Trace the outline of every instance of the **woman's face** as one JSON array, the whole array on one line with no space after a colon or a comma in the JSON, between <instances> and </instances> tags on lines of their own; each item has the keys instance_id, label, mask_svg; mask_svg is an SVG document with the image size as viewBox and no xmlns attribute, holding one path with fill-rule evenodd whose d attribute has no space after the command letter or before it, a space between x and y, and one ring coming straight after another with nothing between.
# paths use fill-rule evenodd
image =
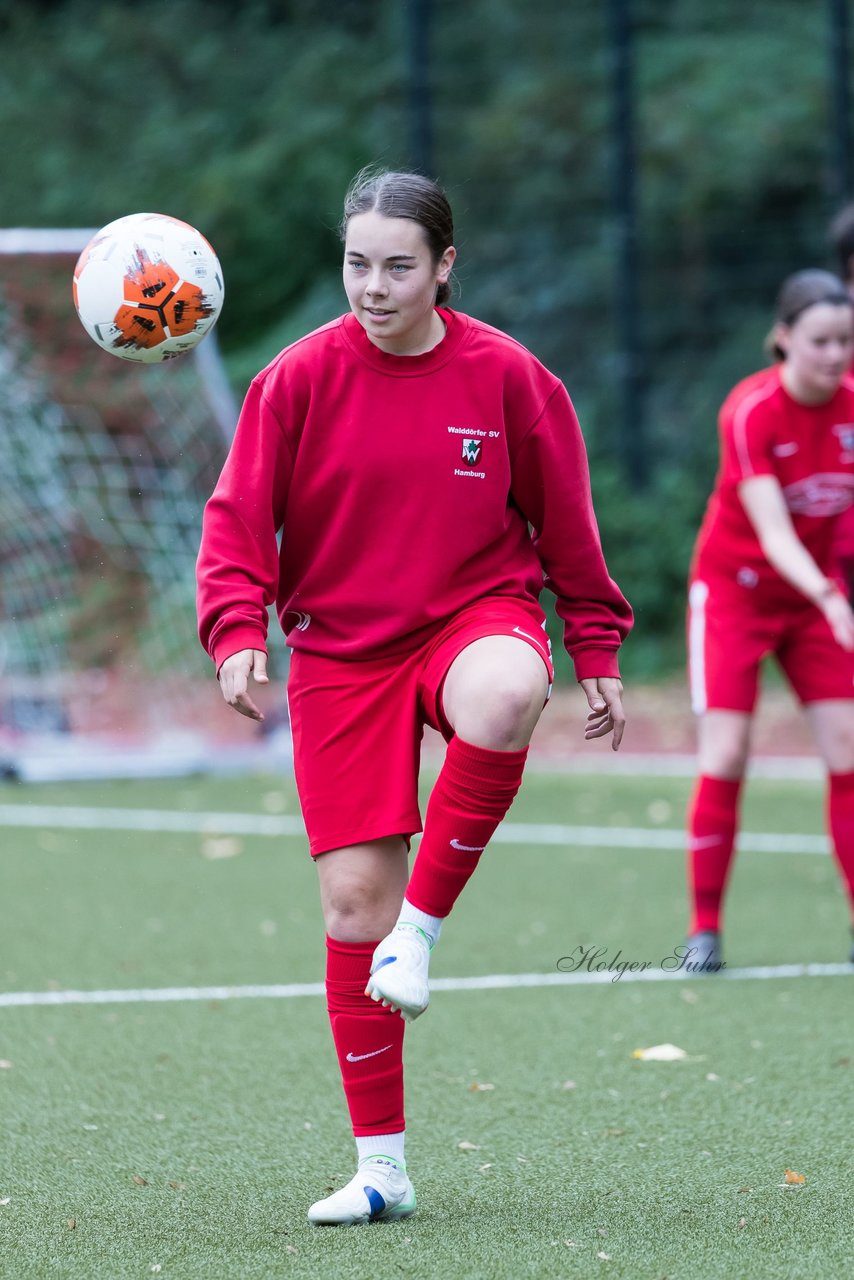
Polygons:
<instances>
[{"instance_id":1,"label":"woman's face","mask_svg":"<svg viewBox=\"0 0 854 1280\"><path fill-rule=\"evenodd\" d=\"M788 388L797 398L807 403L817 403L830 398L838 388L842 378L851 366L854 353L854 308L845 304L821 302L809 307L799 315L791 325L777 324L774 331L775 342L785 352L784 379Z\"/></svg>"},{"instance_id":2,"label":"woman's face","mask_svg":"<svg viewBox=\"0 0 854 1280\"><path fill-rule=\"evenodd\" d=\"M411 355L430 350L442 336L441 323L434 310L437 285L447 282L454 261L455 248L446 249L438 263L434 263L423 228L410 218L390 218L373 211L351 216L346 231L343 278L349 305L370 339L378 348L391 354Z\"/></svg>"}]
</instances>

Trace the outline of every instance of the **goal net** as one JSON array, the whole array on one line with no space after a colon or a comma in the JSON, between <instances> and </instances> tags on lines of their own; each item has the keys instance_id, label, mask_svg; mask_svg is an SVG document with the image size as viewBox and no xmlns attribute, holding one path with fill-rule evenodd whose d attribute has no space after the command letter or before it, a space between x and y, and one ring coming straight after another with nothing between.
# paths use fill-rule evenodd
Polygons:
<instances>
[{"instance_id":1,"label":"goal net","mask_svg":"<svg viewBox=\"0 0 854 1280\"><path fill-rule=\"evenodd\" d=\"M123 362L99 349L87 336L74 313L70 283L76 258L94 231L0 230L0 771L24 778L179 772L223 761L222 738L251 751L257 730L221 703L195 632L194 573L203 506L217 478L236 420L236 409L211 334L190 355L155 366Z\"/></svg>"}]
</instances>

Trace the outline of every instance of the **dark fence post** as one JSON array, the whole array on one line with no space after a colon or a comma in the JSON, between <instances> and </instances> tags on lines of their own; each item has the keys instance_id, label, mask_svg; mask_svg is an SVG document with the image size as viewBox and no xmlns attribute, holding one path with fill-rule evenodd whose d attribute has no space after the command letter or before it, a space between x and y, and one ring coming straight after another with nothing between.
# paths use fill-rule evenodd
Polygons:
<instances>
[{"instance_id":1,"label":"dark fence post","mask_svg":"<svg viewBox=\"0 0 854 1280\"><path fill-rule=\"evenodd\" d=\"M851 103L850 76L850 21L848 0L829 0L828 27L828 39L830 98L830 150L829 195L834 206L838 206L852 197Z\"/></svg>"},{"instance_id":2,"label":"dark fence post","mask_svg":"<svg viewBox=\"0 0 854 1280\"><path fill-rule=\"evenodd\" d=\"M427 176L433 177L432 100L430 69L431 61L430 38L431 12L431 0L408 0L408 92L409 102L411 163L415 169Z\"/></svg>"},{"instance_id":3,"label":"dark fence post","mask_svg":"<svg viewBox=\"0 0 854 1280\"><path fill-rule=\"evenodd\" d=\"M619 393L619 437L627 479L634 489L643 488L648 481L649 467L644 430L642 358L639 317L633 62L633 35L629 0L608 0L608 28L610 75L612 206L616 235L615 256L615 295Z\"/></svg>"}]
</instances>

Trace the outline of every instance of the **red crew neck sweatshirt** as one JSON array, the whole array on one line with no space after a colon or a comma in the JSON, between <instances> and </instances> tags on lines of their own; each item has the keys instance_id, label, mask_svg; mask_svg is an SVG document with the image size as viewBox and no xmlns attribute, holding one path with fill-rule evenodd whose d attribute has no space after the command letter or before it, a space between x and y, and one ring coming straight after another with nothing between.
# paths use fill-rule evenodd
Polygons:
<instances>
[{"instance_id":1,"label":"red crew neck sweatshirt","mask_svg":"<svg viewBox=\"0 0 854 1280\"><path fill-rule=\"evenodd\" d=\"M536 600L545 584L554 592L578 678L617 675L617 649L631 627L632 611L606 570L591 500L585 448L573 407L562 383L511 337L461 313L441 310L446 336L430 353L407 357L386 354L372 344L354 316L347 314L291 345L251 382L231 450L206 512L197 570L201 641L218 666L237 650L266 647L267 606L274 602L289 646L309 652L353 660L409 653L436 633L450 616L485 595Z\"/></svg>"}]
</instances>

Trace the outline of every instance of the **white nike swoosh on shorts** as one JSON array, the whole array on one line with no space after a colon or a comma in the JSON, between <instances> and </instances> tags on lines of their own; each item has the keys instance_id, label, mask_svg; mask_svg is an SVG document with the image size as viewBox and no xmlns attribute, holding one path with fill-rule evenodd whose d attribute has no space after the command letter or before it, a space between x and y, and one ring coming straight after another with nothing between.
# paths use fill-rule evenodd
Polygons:
<instances>
[{"instance_id":1,"label":"white nike swoosh on shorts","mask_svg":"<svg viewBox=\"0 0 854 1280\"><path fill-rule=\"evenodd\" d=\"M483 851L486 846L467 846L461 843L454 837L450 842L452 847L460 851Z\"/></svg>"},{"instance_id":2,"label":"white nike swoosh on shorts","mask_svg":"<svg viewBox=\"0 0 854 1280\"><path fill-rule=\"evenodd\" d=\"M545 653L546 651L544 646L540 640L518 626L514 626L513 631L515 633L525 637L533 643L541 652Z\"/></svg>"},{"instance_id":3,"label":"white nike swoosh on shorts","mask_svg":"<svg viewBox=\"0 0 854 1280\"><path fill-rule=\"evenodd\" d=\"M359 1055L355 1055L351 1052L348 1052L345 1059L350 1062L357 1062L383 1053L392 1047L392 1044L388 1044L382 1048L371 1052Z\"/></svg>"}]
</instances>

